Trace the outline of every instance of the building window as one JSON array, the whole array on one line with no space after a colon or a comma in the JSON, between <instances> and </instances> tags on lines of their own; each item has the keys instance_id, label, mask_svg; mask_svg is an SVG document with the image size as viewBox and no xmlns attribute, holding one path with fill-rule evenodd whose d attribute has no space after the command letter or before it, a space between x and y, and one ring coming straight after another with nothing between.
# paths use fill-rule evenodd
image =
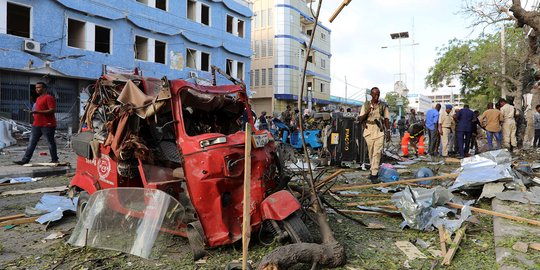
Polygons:
<instances>
[{"instance_id":1,"label":"building window","mask_svg":"<svg viewBox=\"0 0 540 270\"><path fill-rule=\"evenodd\" d=\"M190 48L186 49L186 66L193 69L197 69L197 51L193 49L188 49Z\"/></svg>"},{"instance_id":2,"label":"building window","mask_svg":"<svg viewBox=\"0 0 540 270\"><path fill-rule=\"evenodd\" d=\"M110 47L111 49L111 30L107 28L99 26L95 26L95 46L94 44L95 51L105 53L109 53L111 52Z\"/></svg>"},{"instance_id":3,"label":"building window","mask_svg":"<svg viewBox=\"0 0 540 270\"><path fill-rule=\"evenodd\" d=\"M269 39L271 40L268 40L268 56L273 56L273 39Z\"/></svg>"},{"instance_id":4,"label":"building window","mask_svg":"<svg viewBox=\"0 0 540 270\"><path fill-rule=\"evenodd\" d=\"M232 72L233 60L229 59L226 59L226 74L230 76L232 76Z\"/></svg>"},{"instance_id":5,"label":"building window","mask_svg":"<svg viewBox=\"0 0 540 270\"><path fill-rule=\"evenodd\" d=\"M326 34L321 32L320 35L321 33L321 40L326 40Z\"/></svg>"},{"instance_id":6,"label":"building window","mask_svg":"<svg viewBox=\"0 0 540 270\"><path fill-rule=\"evenodd\" d=\"M311 55L310 54L307 58L308 62L313 63L313 56Z\"/></svg>"},{"instance_id":7,"label":"building window","mask_svg":"<svg viewBox=\"0 0 540 270\"><path fill-rule=\"evenodd\" d=\"M326 60L321 58L321 67L322 69L326 69Z\"/></svg>"},{"instance_id":8,"label":"building window","mask_svg":"<svg viewBox=\"0 0 540 270\"><path fill-rule=\"evenodd\" d=\"M259 86L259 69L256 69L255 72L255 82L254 86Z\"/></svg>"},{"instance_id":9,"label":"building window","mask_svg":"<svg viewBox=\"0 0 540 270\"><path fill-rule=\"evenodd\" d=\"M253 84L253 74L254 73L250 72L250 85L252 88Z\"/></svg>"},{"instance_id":10,"label":"building window","mask_svg":"<svg viewBox=\"0 0 540 270\"><path fill-rule=\"evenodd\" d=\"M266 27L267 20L266 13L267 15L266 10L261 10L261 19L260 17L261 25L259 25L263 28Z\"/></svg>"},{"instance_id":11,"label":"building window","mask_svg":"<svg viewBox=\"0 0 540 270\"><path fill-rule=\"evenodd\" d=\"M135 58L139 60L142 60L147 61L148 59L148 38L137 36L135 36Z\"/></svg>"},{"instance_id":12,"label":"building window","mask_svg":"<svg viewBox=\"0 0 540 270\"><path fill-rule=\"evenodd\" d=\"M324 83L320 83L320 86L321 92L324 92L325 87Z\"/></svg>"},{"instance_id":13,"label":"building window","mask_svg":"<svg viewBox=\"0 0 540 270\"><path fill-rule=\"evenodd\" d=\"M261 43L261 57L266 57L267 55L267 44L266 40L262 40Z\"/></svg>"},{"instance_id":14,"label":"building window","mask_svg":"<svg viewBox=\"0 0 540 270\"><path fill-rule=\"evenodd\" d=\"M205 25L209 26L210 24L210 7L206 5L202 4L201 5L201 20L200 22Z\"/></svg>"},{"instance_id":15,"label":"building window","mask_svg":"<svg viewBox=\"0 0 540 270\"><path fill-rule=\"evenodd\" d=\"M201 70L204 71L210 71L210 54L208 53L201 52Z\"/></svg>"},{"instance_id":16,"label":"building window","mask_svg":"<svg viewBox=\"0 0 540 270\"><path fill-rule=\"evenodd\" d=\"M167 0L155 0L154 4L156 5L151 7L157 8L162 10L167 11ZM142 4L148 5L149 3L149 1L147 0L137 0L137 2L144 3Z\"/></svg>"},{"instance_id":17,"label":"building window","mask_svg":"<svg viewBox=\"0 0 540 270\"><path fill-rule=\"evenodd\" d=\"M244 63L240 62L237 62L237 78L241 80L244 80Z\"/></svg>"},{"instance_id":18,"label":"building window","mask_svg":"<svg viewBox=\"0 0 540 270\"><path fill-rule=\"evenodd\" d=\"M226 22L226 31L229 33L234 34L233 31L234 17L227 15Z\"/></svg>"},{"instance_id":19,"label":"building window","mask_svg":"<svg viewBox=\"0 0 540 270\"><path fill-rule=\"evenodd\" d=\"M243 20L238 20L237 26L238 32L238 37L244 38L245 26L245 24Z\"/></svg>"},{"instance_id":20,"label":"building window","mask_svg":"<svg viewBox=\"0 0 540 270\"><path fill-rule=\"evenodd\" d=\"M272 68L268 68L268 85L273 85L273 70Z\"/></svg>"},{"instance_id":21,"label":"building window","mask_svg":"<svg viewBox=\"0 0 540 270\"><path fill-rule=\"evenodd\" d=\"M268 26L270 27L274 26L272 25L273 23L273 15L271 7L269 10L268 8Z\"/></svg>"},{"instance_id":22,"label":"building window","mask_svg":"<svg viewBox=\"0 0 540 270\"><path fill-rule=\"evenodd\" d=\"M193 21L197 21L196 10L196 5L197 5L196 1L187 0L187 15L188 19L192 20Z\"/></svg>"},{"instance_id":23,"label":"building window","mask_svg":"<svg viewBox=\"0 0 540 270\"><path fill-rule=\"evenodd\" d=\"M257 40L255 42L255 50L254 55L255 53L255 58L261 57L260 56L260 42L261 41Z\"/></svg>"},{"instance_id":24,"label":"building window","mask_svg":"<svg viewBox=\"0 0 540 270\"><path fill-rule=\"evenodd\" d=\"M261 84L262 86L266 85L266 69L262 69L261 72Z\"/></svg>"},{"instance_id":25,"label":"building window","mask_svg":"<svg viewBox=\"0 0 540 270\"><path fill-rule=\"evenodd\" d=\"M307 30L306 33L308 36L311 36L313 30L311 29L309 30Z\"/></svg>"},{"instance_id":26,"label":"building window","mask_svg":"<svg viewBox=\"0 0 540 270\"><path fill-rule=\"evenodd\" d=\"M21 37L30 38L30 30L31 12L31 8L29 7L19 5L8 2L7 5L7 18L6 24L7 34Z\"/></svg>"},{"instance_id":27,"label":"building window","mask_svg":"<svg viewBox=\"0 0 540 270\"><path fill-rule=\"evenodd\" d=\"M167 52L166 48L167 46L165 42L157 41L156 39L155 43L154 56L154 62L159 63L166 64L166 54L167 56L166 50Z\"/></svg>"},{"instance_id":28,"label":"building window","mask_svg":"<svg viewBox=\"0 0 540 270\"><path fill-rule=\"evenodd\" d=\"M210 7L199 2L191 0L187 0L187 18L193 21L209 26L210 24ZM197 7L199 6L200 13L197 13Z\"/></svg>"},{"instance_id":29,"label":"building window","mask_svg":"<svg viewBox=\"0 0 540 270\"><path fill-rule=\"evenodd\" d=\"M162 10L167 11L167 0L156 0L155 3L155 8L161 9Z\"/></svg>"},{"instance_id":30,"label":"building window","mask_svg":"<svg viewBox=\"0 0 540 270\"><path fill-rule=\"evenodd\" d=\"M84 49L86 48L85 43L86 43L85 24L85 22L83 22L71 19L68 19L68 36L67 38L68 42L68 46L77 48Z\"/></svg>"},{"instance_id":31,"label":"building window","mask_svg":"<svg viewBox=\"0 0 540 270\"><path fill-rule=\"evenodd\" d=\"M259 16L260 18L259 12L254 12L254 17L253 15L255 24L254 27L255 29L259 28L259 19L260 21Z\"/></svg>"}]
</instances>

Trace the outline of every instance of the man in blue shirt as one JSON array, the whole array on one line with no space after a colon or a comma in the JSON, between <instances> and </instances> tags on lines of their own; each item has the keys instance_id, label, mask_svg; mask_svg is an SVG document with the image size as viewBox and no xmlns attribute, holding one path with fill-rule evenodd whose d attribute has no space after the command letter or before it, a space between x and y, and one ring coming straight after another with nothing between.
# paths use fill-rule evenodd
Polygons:
<instances>
[{"instance_id":1,"label":"man in blue shirt","mask_svg":"<svg viewBox=\"0 0 540 270\"><path fill-rule=\"evenodd\" d=\"M457 128L456 129L457 133L458 145L459 153L461 158L468 156L469 149L473 128L473 121L475 117L474 112L469 109L469 105L465 104L463 109L462 109L455 115L457 124Z\"/></svg>"},{"instance_id":2,"label":"man in blue shirt","mask_svg":"<svg viewBox=\"0 0 540 270\"><path fill-rule=\"evenodd\" d=\"M439 142L438 123L439 117L439 112L441 108L441 104L436 104L435 108L431 109L426 112L426 121L425 123L428 134L429 140L429 146L428 150L430 155L436 155L438 154Z\"/></svg>"}]
</instances>

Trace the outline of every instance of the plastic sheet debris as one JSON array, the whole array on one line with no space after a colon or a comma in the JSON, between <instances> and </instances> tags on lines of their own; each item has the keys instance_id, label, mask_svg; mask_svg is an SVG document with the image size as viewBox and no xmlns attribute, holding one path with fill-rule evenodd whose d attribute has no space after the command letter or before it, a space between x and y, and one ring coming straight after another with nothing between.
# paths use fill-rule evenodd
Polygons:
<instances>
[{"instance_id":1,"label":"plastic sheet debris","mask_svg":"<svg viewBox=\"0 0 540 270\"><path fill-rule=\"evenodd\" d=\"M402 228L407 227L414 229L425 231L430 231L439 225L443 225L449 232L453 232L458 229L461 225L471 214L469 207L463 208L459 219L455 220L450 220L448 216L450 212L454 213L454 211L448 208L442 206L454 198L450 191L442 187L436 187L431 189L419 188L412 188L407 186L404 190L393 195L392 200L401 212L404 221L401 225Z\"/></svg>"},{"instance_id":2,"label":"plastic sheet debris","mask_svg":"<svg viewBox=\"0 0 540 270\"><path fill-rule=\"evenodd\" d=\"M409 161L404 161L396 162L400 165L412 165L418 162L413 160L407 160Z\"/></svg>"},{"instance_id":3,"label":"plastic sheet debris","mask_svg":"<svg viewBox=\"0 0 540 270\"><path fill-rule=\"evenodd\" d=\"M497 193L503 192L505 188L504 183L488 183L483 186L483 190L479 198L479 199L486 198L490 199L495 197Z\"/></svg>"},{"instance_id":4,"label":"plastic sheet debris","mask_svg":"<svg viewBox=\"0 0 540 270\"><path fill-rule=\"evenodd\" d=\"M540 204L540 187L533 187L532 186L531 191L527 192L515 191L509 191L497 193L495 196L498 199L506 201L514 201L527 204Z\"/></svg>"},{"instance_id":5,"label":"plastic sheet debris","mask_svg":"<svg viewBox=\"0 0 540 270\"><path fill-rule=\"evenodd\" d=\"M92 194L72 233L68 243L75 246L87 246L119 251L146 258L158 258L163 251L169 246L173 234L169 233L178 231L178 223L183 221L185 212L183 206L174 198L161 190L155 189L131 188L109 188L111 189L100 190Z\"/></svg>"},{"instance_id":6,"label":"plastic sheet debris","mask_svg":"<svg viewBox=\"0 0 540 270\"><path fill-rule=\"evenodd\" d=\"M59 220L62 218L65 211L69 211L76 212L76 209L78 198L71 199L66 197L48 194L44 194L40 200L34 208L27 208L26 213L29 214L37 214L46 213L38 218L35 222L42 224Z\"/></svg>"},{"instance_id":7,"label":"plastic sheet debris","mask_svg":"<svg viewBox=\"0 0 540 270\"><path fill-rule=\"evenodd\" d=\"M21 177L11 178L7 177L9 178L4 178L0 179L0 183L19 183L30 182L34 182L38 181L42 179L42 177L34 177L36 178L28 177Z\"/></svg>"},{"instance_id":8,"label":"plastic sheet debris","mask_svg":"<svg viewBox=\"0 0 540 270\"><path fill-rule=\"evenodd\" d=\"M462 170L452 186L451 185L450 190L455 190L483 185L487 183L498 181L512 181L515 175L512 170L511 167L512 158L510 153L505 149L496 150L482 153L468 158L464 158L461 163Z\"/></svg>"}]
</instances>

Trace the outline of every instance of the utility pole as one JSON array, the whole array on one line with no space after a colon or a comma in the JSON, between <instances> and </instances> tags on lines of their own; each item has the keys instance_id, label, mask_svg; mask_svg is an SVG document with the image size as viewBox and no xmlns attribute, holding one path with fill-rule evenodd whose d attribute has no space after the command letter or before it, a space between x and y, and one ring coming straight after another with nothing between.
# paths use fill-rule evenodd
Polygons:
<instances>
[{"instance_id":1,"label":"utility pole","mask_svg":"<svg viewBox=\"0 0 540 270\"><path fill-rule=\"evenodd\" d=\"M501 31L501 73L503 76L506 75L506 68L505 64L506 62L506 57L505 38L505 27L503 24ZM502 98L506 98L506 83L503 82L501 86L501 96Z\"/></svg>"},{"instance_id":2,"label":"utility pole","mask_svg":"<svg viewBox=\"0 0 540 270\"><path fill-rule=\"evenodd\" d=\"M347 102L347 97L348 97L347 93L347 89L348 85L347 84L347 79L345 75L345 102Z\"/></svg>"}]
</instances>

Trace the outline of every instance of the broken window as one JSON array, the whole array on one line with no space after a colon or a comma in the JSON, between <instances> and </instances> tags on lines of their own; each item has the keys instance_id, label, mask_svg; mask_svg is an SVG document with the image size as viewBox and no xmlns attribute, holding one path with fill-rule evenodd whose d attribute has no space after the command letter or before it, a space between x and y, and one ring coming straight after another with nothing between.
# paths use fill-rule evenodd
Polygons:
<instances>
[{"instance_id":1,"label":"broken window","mask_svg":"<svg viewBox=\"0 0 540 270\"><path fill-rule=\"evenodd\" d=\"M135 38L135 58L139 60L142 60L147 61L148 59L148 38L137 36Z\"/></svg>"},{"instance_id":2,"label":"broken window","mask_svg":"<svg viewBox=\"0 0 540 270\"><path fill-rule=\"evenodd\" d=\"M8 2L7 5L7 20L6 22L7 34L12 35L28 38L30 38L30 23L31 9L32 8Z\"/></svg>"},{"instance_id":3,"label":"broken window","mask_svg":"<svg viewBox=\"0 0 540 270\"><path fill-rule=\"evenodd\" d=\"M195 21L197 21L196 10L196 1L187 0L187 15L188 19Z\"/></svg>"},{"instance_id":4,"label":"broken window","mask_svg":"<svg viewBox=\"0 0 540 270\"><path fill-rule=\"evenodd\" d=\"M110 49L111 39L111 30L107 28L99 26L95 26L95 36L94 45L95 51L105 53L111 53Z\"/></svg>"},{"instance_id":5,"label":"broken window","mask_svg":"<svg viewBox=\"0 0 540 270\"><path fill-rule=\"evenodd\" d=\"M167 11L167 0L156 0L155 3L155 8L161 9L162 10Z\"/></svg>"},{"instance_id":6,"label":"broken window","mask_svg":"<svg viewBox=\"0 0 540 270\"><path fill-rule=\"evenodd\" d=\"M307 30L306 33L308 36L311 36L312 32L311 28L310 30Z\"/></svg>"},{"instance_id":7,"label":"broken window","mask_svg":"<svg viewBox=\"0 0 540 270\"><path fill-rule=\"evenodd\" d=\"M85 22L83 22L71 19L68 19L68 35L67 39L68 43L68 46L77 48L84 49L86 48L85 44L86 40L85 41L86 36L85 31Z\"/></svg>"},{"instance_id":8,"label":"broken window","mask_svg":"<svg viewBox=\"0 0 540 270\"><path fill-rule=\"evenodd\" d=\"M226 22L226 31L229 33L234 34L233 31L233 25L234 17L233 17L229 15L227 15Z\"/></svg>"},{"instance_id":9,"label":"broken window","mask_svg":"<svg viewBox=\"0 0 540 270\"><path fill-rule=\"evenodd\" d=\"M312 55L309 55L307 58L308 62L313 63L313 59Z\"/></svg>"},{"instance_id":10,"label":"broken window","mask_svg":"<svg viewBox=\"0 0 540 270\"><path fill-rule=\"evenodd\" d=\"M240 118L246 105L229 95L220 94L202 93L192 89L188 89L181 92L182 115L185 131L188 136L195 136L208 133L218 133L226 135L235 134L240 128L238 121L231 121L231 119L236 119Z\"/></svg>"},{"instance_id":11,"label":"broken window","mask_svg":"<svg viewBox=\"0 0 540 270\"><path fill-rule=\"evenodd\" d=\"M261 69L261 84L262 86L266 85L266 69Z\"/></svg>"},{"instance_id":12,"label":"broken window","mask_svg":"<svg viewBox=\"0 0 540 270\"><path fill-rule=\"evenodd\" d=\"M237 62L237 75L236 77L241 80L244 80L244 63L240 62Z\"/></svg>"},{"instance_id":13,"label":"broken window","mask_svg":"<svg viewBox=\"0 0 540 270\"><path fill-rule=\"evenodd\" d=\"M165 42L157 41L156 39L155 43L154 58L154 62L159 63L166 64L166 54L167 56L166 49L166 44Z\"/></svg>"},{"instance_id":14,"label":"broken window","mask_svg":"<svg viewBox=\"0 0 540 270\"><path fill-rule=\"evenodd\" d=\"M268 70L268 85L273 85L273 70L274 69L270 68Z\"/></svg>"},{"instance_id":15,"label":"broken window","mask_svg":"<svg viewBox=\"0 0 540 270\"><path fill-rule=\"evenodd\" d=\"M226 74L232 76L232 70L233 60L229 59L226 59Z\"/></svg>"},{"instance_id":16,"label":"broken window","mask_svg":"<svg viewBox=\"0 0 540 270\"><path fill-rule=\"evenodd\" d=\"M238 33L238 37L239 37L243 38L244 36L244 21L240 20L239 19L237 25Z\"/></svg>"},{"instance_id":17,"label":"broken window","mask_svg":"<svg viewBox=\"0 0 540 270\"><path fill-rule=\"evenodd\" d=\"M206 71L210 71L210 54L202 52L201 55L201 70Z\"/></svg>"},{"instance_id":18,"label":"broken window","mask_svg":"<svg viewBox=\"0 0 540 270\"><path fill-rule=\"evenodd\" d=\"M186 66L193 69L196 69L197 67L196 62L197 64L197 51L193 49L188 49L190 48L186 49Z\"/></svg>"},{"instance_id":19,"label":"broken window","mask_svg":"<svg viewBox=\"0 0 540 270\"><path fill-rule=\"evenodd\" d=\"M210 24L210 7L206 5L201 5L201 20L200 22L205 25L209 26Z\"/></svg>"}]
</instances>

